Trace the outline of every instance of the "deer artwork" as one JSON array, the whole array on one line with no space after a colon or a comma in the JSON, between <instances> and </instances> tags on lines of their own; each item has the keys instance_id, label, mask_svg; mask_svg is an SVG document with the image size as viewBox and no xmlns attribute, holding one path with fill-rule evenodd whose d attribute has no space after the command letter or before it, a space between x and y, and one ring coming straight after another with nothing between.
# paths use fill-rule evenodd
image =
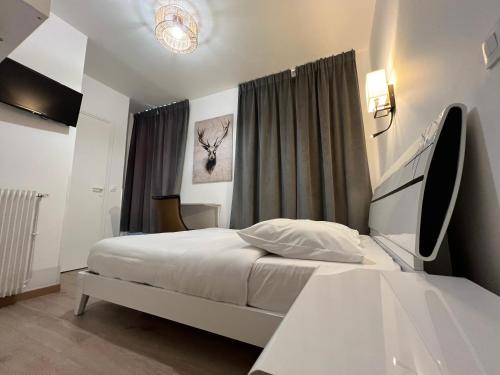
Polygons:
<instances>
[{"instance_id":1,"label":"deer artwork","mask_svg":"<svg viewBox=\"0 0 500 375\"><path fill-rule=\"evenodd\" d=\"M226 119L225 123L221 122L222 130L222 134L216 138L212 144L204 137L205 133L205 129L202 130L198 129L197 132L198 136L198 140L202 148L207 151L208 157L205 166L205 170L210 174L212 174L217 162L216 156L217 150L227 136L229 131L230 121Z\"/></svg>"}]
</instances>

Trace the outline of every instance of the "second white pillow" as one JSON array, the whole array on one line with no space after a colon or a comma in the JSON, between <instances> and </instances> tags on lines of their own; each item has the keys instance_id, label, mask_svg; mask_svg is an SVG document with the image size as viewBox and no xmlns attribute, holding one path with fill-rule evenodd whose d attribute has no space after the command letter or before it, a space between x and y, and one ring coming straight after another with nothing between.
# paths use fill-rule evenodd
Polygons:
<instances>
[{"instance_id":1,"label":"second white pillow","mask_svg":"<svg viewBox=\"0 0 500 375\"><path fill-rule=\"evenodd\" d=\"M273 219L256 224L251 227L238 231L239 236L245 241L252 245L281 256L289 258L317 260L335 262L360 263L364 260L361 248L361 240L358 232L341 224L322 221L279 219Z\"/></svg>"}]
</instances>

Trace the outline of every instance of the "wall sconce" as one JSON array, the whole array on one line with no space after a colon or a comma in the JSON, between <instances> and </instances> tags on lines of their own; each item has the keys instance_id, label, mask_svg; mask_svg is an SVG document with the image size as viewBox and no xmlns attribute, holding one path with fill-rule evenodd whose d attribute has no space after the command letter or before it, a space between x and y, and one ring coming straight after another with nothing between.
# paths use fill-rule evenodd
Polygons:
<instances>
[{"instance_id":1,"label":"wall sconce","mask_svg":"<svg viewBox=\"0 0 500 375\"><path fill-rule=\"evenodd\" d=\"M391 117L389 125L386 129L372 135L372 139L386 132L392 125L393 120L396 107L394 91L394 86L387 83L386 73L384 69L376 71L367 74L366 81L366 98L369 113L374 113L374 118L378 118L385 117L390 115Z\"/></svg>"}]
</instances>

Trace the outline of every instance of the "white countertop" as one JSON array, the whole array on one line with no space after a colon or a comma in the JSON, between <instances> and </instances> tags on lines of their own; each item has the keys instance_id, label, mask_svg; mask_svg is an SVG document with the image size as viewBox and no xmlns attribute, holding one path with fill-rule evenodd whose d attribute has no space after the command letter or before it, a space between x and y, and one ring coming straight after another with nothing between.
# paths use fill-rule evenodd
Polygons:
<instances>
[{"instance_id":1,"label":"white countertop","mask_svg":"<svg viewBox=\"0 0 500 375\"><path fill-rule=\"evenodd\" d=\"M335 275L324 274L321 269L313 275L252 369L250 374L299 375L344 374L467 374L500 374L500 298L466 279L427 275L422 273L384 272L364 270L357 270Z\"/></svg>"}]
</instances>

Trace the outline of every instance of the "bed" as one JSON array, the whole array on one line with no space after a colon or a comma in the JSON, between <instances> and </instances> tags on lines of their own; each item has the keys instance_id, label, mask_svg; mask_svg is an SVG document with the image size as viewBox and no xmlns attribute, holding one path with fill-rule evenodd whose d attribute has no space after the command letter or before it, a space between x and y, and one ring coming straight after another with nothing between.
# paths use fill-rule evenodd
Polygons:
<instances>
[{"instance_id":1,"label":"bed","mask_svg":"<svg viewBox=\"0 0 500 375\"><path fill-rule=\"evenodd\" d=\"M91 251L88 260L89 270L78 273L79 295L92 296L112 302L259 346L264 346L310 277L319 266L328 266L334 273L356 268L366 268L384 270L400 270L398 266L389 255L368 236L362 236L363 263L356 264L290 259L275 256L249 245L238 236L235 230L215 228L183 232L128 236L106 239L96 244ZM83 313L88 297L79 298L76 308L77 315Z\"/></svg>"},{"instance_id":2,"label":"bed","mask_svg":"<svg viewBox=\"0 0 500 375\"><path fill-rule=\"evenodd\" d=\"M247 244L237 234L235 230L218 228L212 228L185 232L152 234L137 236L127 236L107 239L98 243L91 251L88 260L89 272L106 277L138 283L211 300L243 306L249 306L282 314L286 313L316 268L324 266L339 272L357 268L375 269L388 271L400 268L387 253L368 236L362 236L363 263L357 264L291 259L273 255Z\"/></svg>"},{"instance_id":3,"label":"bed","mask_svg":"<svg viewBox=\"0 0 500 375\"><path fill-rule=\"evenodd\" d=\"M121 237L102 240L91 250L88 261L89 270L79 272L75 315L82 315L90 295L94 297L262 347L266 344L288 310L310 277L320 265L329 267L332 272L343 272L358 268L365 268L387 271L420 270L423 261L435 259L448 224L455 202L462 170L465 141L465 106L453 105L445 109L435 124L431 124L421 140L398 162L398 166L375 191L370 210L371 236L362 236L363 263L355 264L288 259L269 254L244 242L234 230L217 228L183 232Z\"/></svg>"}]
</instances>

